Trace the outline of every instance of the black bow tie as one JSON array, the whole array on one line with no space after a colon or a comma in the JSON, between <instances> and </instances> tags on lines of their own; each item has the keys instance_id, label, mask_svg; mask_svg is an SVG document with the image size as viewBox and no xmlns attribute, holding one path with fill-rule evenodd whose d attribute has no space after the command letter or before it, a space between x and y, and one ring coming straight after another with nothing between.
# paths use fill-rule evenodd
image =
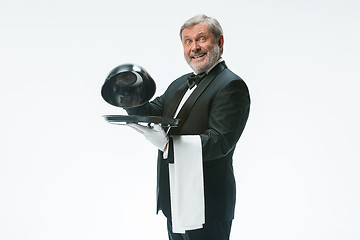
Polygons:
<instances>
[{"instance_id":1,"label":"black bow tie","mask_svg":"<svg viewBox=\"0 0 360 240\"><path fill-rule=\"evenodd\" d=\"M191 89L196 85L198 85L201 80L205 77L206 73L201 73L197 75L193 74L189 75L187 80L187 84L189 88L190 89Z\"/></svg>"}]
</instances>

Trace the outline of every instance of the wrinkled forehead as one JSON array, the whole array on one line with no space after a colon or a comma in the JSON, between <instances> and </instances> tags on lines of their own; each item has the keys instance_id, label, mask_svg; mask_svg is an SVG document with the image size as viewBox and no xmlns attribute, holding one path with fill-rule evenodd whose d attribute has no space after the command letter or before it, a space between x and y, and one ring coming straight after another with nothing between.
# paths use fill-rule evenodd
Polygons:
<instances>
[{"instance_id":1,"label":"wrinkled forehead","mask_svg":"<svg viewBox=\"0 0 360 240\"><path fill-rule=\"evenodd\" d=\"M182 31L181 37L182 39L195 37L203 35L207 36L212 35L211 31L209 29L208 25L204 23L201 23L190 26L186 28Z\"/></svg>"}]
</instances>

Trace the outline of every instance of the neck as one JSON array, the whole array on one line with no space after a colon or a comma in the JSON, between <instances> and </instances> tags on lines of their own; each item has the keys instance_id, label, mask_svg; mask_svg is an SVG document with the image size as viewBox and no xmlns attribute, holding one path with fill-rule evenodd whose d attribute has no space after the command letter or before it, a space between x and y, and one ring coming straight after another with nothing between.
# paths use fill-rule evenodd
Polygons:
<instances>
[{"instance_id":1,"label":"neck","mask_svg":"<svg viewBox=\"0 0 360 240\"><path fill-rule=\"evenodd\" d=\"M221 56L209 69L204 72L207 74L219 63L223 61L223 59Z\"/></svg>"}]
</instances>

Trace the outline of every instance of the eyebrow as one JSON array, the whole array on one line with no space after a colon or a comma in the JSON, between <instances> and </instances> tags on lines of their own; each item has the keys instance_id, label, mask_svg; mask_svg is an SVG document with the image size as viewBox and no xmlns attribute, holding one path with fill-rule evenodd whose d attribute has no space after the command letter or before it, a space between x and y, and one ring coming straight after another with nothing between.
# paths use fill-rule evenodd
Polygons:
<instances>
[{"instance_id":1,"label":"eyebrow","mask_svg":"<svg viewBox=\"0 0 360 240\"><path fill-rule=\"evenodd\" d=\"M197 34L196 36L206 35L207 34L203 31L202 31L198 33ZM183 36L183 39L190 38L188 37L190 36L187 35Z\"/></svg>"}]
</instances>

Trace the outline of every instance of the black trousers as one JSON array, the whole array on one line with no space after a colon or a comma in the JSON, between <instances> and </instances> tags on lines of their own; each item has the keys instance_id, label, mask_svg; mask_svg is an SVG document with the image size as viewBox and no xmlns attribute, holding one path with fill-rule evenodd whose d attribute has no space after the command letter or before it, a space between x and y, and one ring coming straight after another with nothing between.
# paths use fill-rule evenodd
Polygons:
<instances>
[{"instance_id":1,"label":"black trousers","mask_svg":"<svg viewBox=\"0 0 360 240\"><path fill-rule=\"evenodd\" d=\"M229 240L232 222L233 221L218 221L206 222L203 227L202 229L199 229L187 231L183 234L173 233L172 230L172 224L170 220L168 220L167 225L169 240Z\"/></svg>"}]
</instances>

